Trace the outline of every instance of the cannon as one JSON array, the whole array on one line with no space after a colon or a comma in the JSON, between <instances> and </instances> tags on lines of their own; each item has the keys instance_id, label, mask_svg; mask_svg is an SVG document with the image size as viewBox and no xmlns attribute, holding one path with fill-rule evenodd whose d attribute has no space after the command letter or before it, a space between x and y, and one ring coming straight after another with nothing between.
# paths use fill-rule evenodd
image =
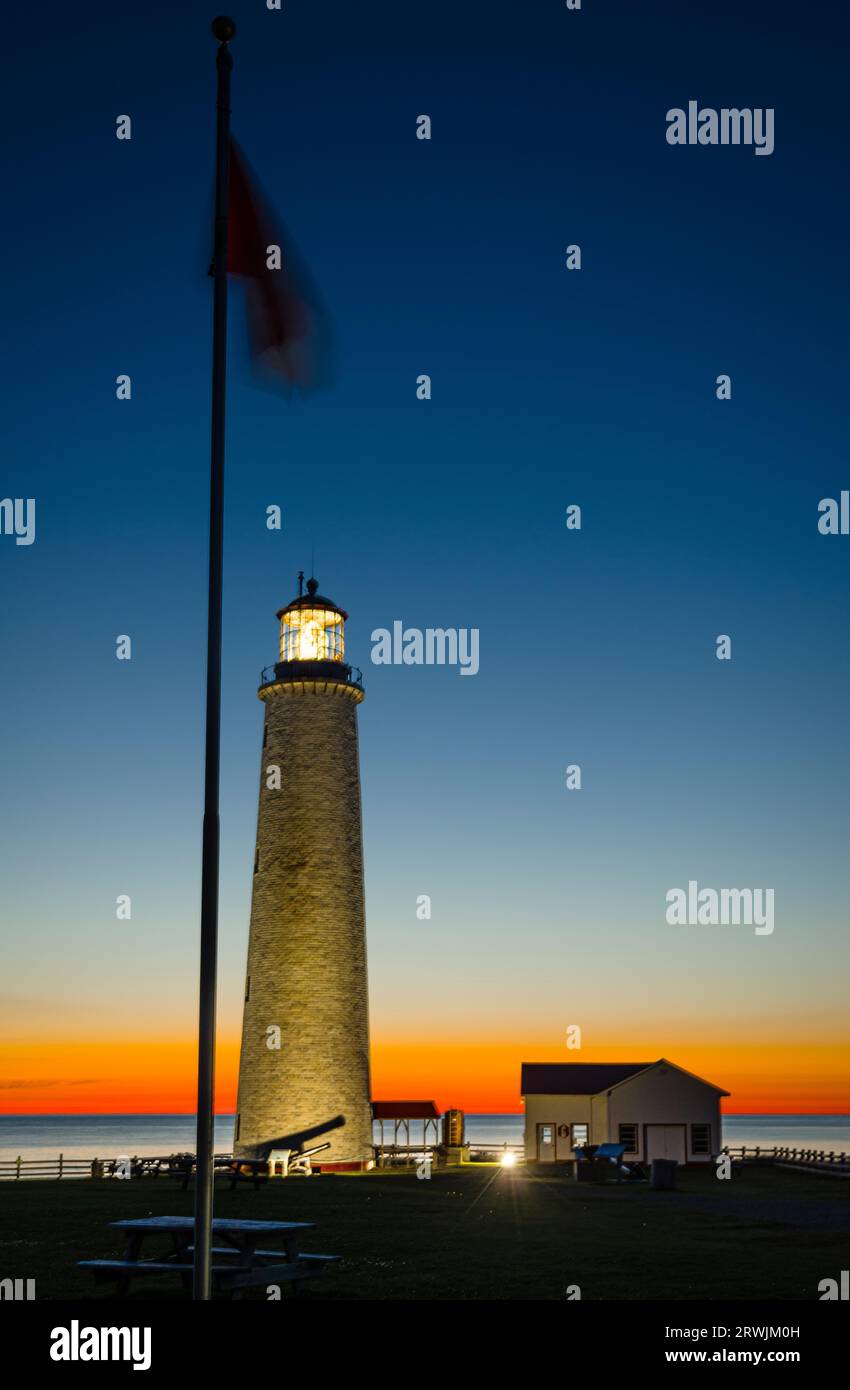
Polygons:
<instances>
[{"instance_id":1,"label":"cannon","mask_svg":"<svg viewBox=\"0 0 850 1390\"><path fill-rule=\"evenodd\" d=\"M312 1170L311 1165L311 1160L314 1155L330 1148L330 1141L297 1151L285 1148L271 1150L268 1159L268 1177L284 1177L296 1175L310 1176Z\"/></svg>"}]
</instances>

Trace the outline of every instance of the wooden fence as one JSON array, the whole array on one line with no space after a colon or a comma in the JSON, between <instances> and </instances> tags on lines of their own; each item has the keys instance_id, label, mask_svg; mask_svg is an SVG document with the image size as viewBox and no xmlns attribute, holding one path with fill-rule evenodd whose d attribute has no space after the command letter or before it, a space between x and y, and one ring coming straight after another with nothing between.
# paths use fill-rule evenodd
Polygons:
<instances>
[{"instance_id":1,"label":"wooden fence","mask_svg":"<svg viewBox=\"0 0 850 1390\"><path fill-rule=\"evenodd\" d=\"M778 1146L771 1147L751 1146L725 1146L721 1152L729 1155L733 1160L751 1163L765 1163L782 1167L815 1169L822 1172L830 1172L838 1176L850 1176L850 1153L843 1151L816 1149L802 1149Z\"/></svg>"},{"instance_id":2,"label":"wooden fence","mask_svg":"<svg viewBox=\"0 0 850 1390\"><path fill-rule=\"evenodd\" d=\"M843 1151L781 1147L725 1146L721 1152L730 1156L736 1162L774 1165L789 1168L814 1170L840 1176L850 1176L850 1153ZM0 1180L88 1178L112 1178L118 1165L117 1159L67 1157L60 1153L57 1157L38 1159L0 1159ZM382 1155L385 1163L400 1162L414 1163L421 1160L425 1153L433 1153L435 1146L407 1145L385 1145ZM172 1159L133 1156L128 1163L133 1176L156 1176L159 1172L174 1174ZM493 1144L469 1143L470 1156L480 1160L487 1158L497 1161L507 1152L519 1158L523 1153L523 1144ZM381 1149L376 1145L376 1156Z\"/></svg>"},{"instance_id":3,"label":"wooden fence","mask_svg":"<svg viewBox=\"0 0 850 1390\"><path fill-rule=\"evenodd\" d=\"M167 1158L143 1156L125 1156L109 1159L68 1157L60 1153L57 1157L40 1159L0 1159L0 1181L39 1178L57 1179L76 1178L113 1179L120 1172L121 1178L164 1175L182 1176L186 1166L185 1159L189 1156L194 1167L194 1155L175 1155ZM217 1162L223 1161L223 1156L215 1155Z\"/></svg>"},{"instance_id":4,"label":"wooden fence","mask_svg":"<svg viewBox=\"0 0 850 1390\"><path fill-rule=\"evenodd\" d=\"M103 1175L104 1160L67 1157L60 1153L58 1157L39 1159L24 1159L19 1156L15 1159L0 1159L0 1180L14 1180L24 1178L63 1178L80 1177L89 1178ZM101 1171L97 1171L98 1165Z\"/></svg>"},{"instance_id":5,"label":"wooden fence","mask_svg":"<svg viewBox=\"0 0 850 1390\"><path fill-rule=\"evenodd\" d=\"M38 1159L0 1159L0 1181L27 1179L113 1178L120 1160L114 1158L108 1159L68 1157L60 1153L57 1157ZM376 1157L386 1165L405 1164L414 1165L422 1161L425 1154L433 1155L436 1145L415 1145L385 1145L382 1153L379 1145L375 1147ZM134 1156L124 1163L133 1177L181 1174L174 1162L175 1156L167 1159ZM519 1158L523 1152L522 1144L485 1145L472 1143L469 1147L470 1154L480 1161L486 1157L498 1161L507 1150ZM217 1162L224 1163L226 1155L216 1155Z\"/></svg>"},{"instance_id":6,"label":"wooden fence","mask_svg":"<svg viewBox=\"0 0 850 1390\"><path fill-rule=\"evenodd\" d=\"M375 1155L378 1166L411 1165L420 1163L425 1156L433 1156L441 1147L439 1143L421 1144L387 1144L374 1144ZM488 1161L499 1162L507 1152L518 1158L524 1156L524 1145L520 1143L489 1144L470 1142L462 1147L468 1148L470 1159L477 1161Z\"/></svg>"}]
</instances>

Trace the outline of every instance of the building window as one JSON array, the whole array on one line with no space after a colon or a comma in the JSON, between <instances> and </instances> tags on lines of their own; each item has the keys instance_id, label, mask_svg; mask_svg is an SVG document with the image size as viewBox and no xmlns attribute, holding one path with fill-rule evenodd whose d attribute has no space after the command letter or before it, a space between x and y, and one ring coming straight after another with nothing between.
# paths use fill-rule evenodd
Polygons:
<instances>
[{"instance_id":1,"label":"building window","mask_svg":"<svg viewBox=\"0 0 850 1390\"><path fill-rule=\"evenodd\" d=\"M246 980L245 995L245 1002L248 1002L250 999L251 985L251 977L247 976Z\"/></svg>"},{"instance_id":2,"label":"building window","mask_svg":"<svg viewBox=\"0 0 850 1390\"><path fill-rule=\"evenodd\" d=\"M263 735L263 741L262 745L264 749L267 745L268 728L266 724L264 724Z\"/></svg>"},{"instance_id":3,"label":"building window","mask_svg":"<svg viewBox=\"0 0 850 1390\"><path fill-rule=\"evenodd\" d=\"M572 1145L573 1149L584 1146L588 1143L588 1125L583 1123L572 1124Z\"/></svg>"},{"instance_id":4,"label":"building window","mask_svg":"<svg viewBox=\"0 0 850 1390\"><path fill-rule=\"evenodd\" d=\"M618 1143L625 1145L626 1153L639 1153L638 1126L636 1123L620 1123L618 1133Z\"/></svg>"},{"instance_id":5,"label":"building window","mask_svg":"<svg viewBox=\"0 0 850 1390\"><path fill-rule=\"evenodd\" d=\"M259 849L257 848L255 852L254 869L254 874L257 874L259 870Z\"/></svg>"},{"instance_id":6,"label":"building window","mask_svg":"<svg viewBox=\"0 0 850 1390\"><path fill-rule=\"evenodd\" d=\"M238 1111L236 1115L235 1128L235 1140L238 1141L240 1136L240 1115Z\"/></svg>"},{"instance_id":7,"label":"building window","mask_svg":"<svg viewBox=\"0 0 850 1390\"><path fill-rule=\"evenodd\" d=\"M711 1127L709 1123L691 1124L691 1152L696 1155L709 1155L711 1151Z\"/></svg>"},{"instance_id":8,"label":"building window","mask_svg":"<svg viewBox=\"0 0 850 1390\"><path fill-rule=\"evenodd\" d=\"M539 1131L541 1145L551 1145L554 1141L554 1131L552 1125L542 1124Z\"/></svg>"}]
</instances>

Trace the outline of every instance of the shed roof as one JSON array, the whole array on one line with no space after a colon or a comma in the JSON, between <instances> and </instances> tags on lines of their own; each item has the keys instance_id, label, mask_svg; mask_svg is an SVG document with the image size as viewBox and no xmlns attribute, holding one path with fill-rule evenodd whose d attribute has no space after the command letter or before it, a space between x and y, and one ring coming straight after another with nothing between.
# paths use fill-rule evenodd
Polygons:
<instances>
[{"instance_id":1,"label":"shed roof","mask_svg":"<svg viewBox=\"0 0 850 1390\"><path fill-rule=\"evenodd\" d=\"M670 1068L712 1090L721 1096L728 1096L729 1092L671 1062L664 1057L651 1062L620 1064L572 1063L544 1063L522 1064L521 1079L521 1095L595 1095L622 1084L638 1074L653 1068Z\"/></svg>"},{"instance_id":2,"label":"shed roof","mask_svg":"<svg viewBox=\"0 0 850 1390\"><path fill-rule=\"evenodd\" d=\"M624 1081L653 1065L650 1061L630 1064L578 1063L540 1063L522 1064L521 1079L521 1092L522 1096L539 1094L556 1095L594 1095Z\"/></svg>"},{"instance_id":3,"label":"shed roof","mask_svg":"<svg viewBox=\"0 0 850 1390\"><path fill-rule=\"evenodd\" d=\"M372 1113L374 1119L439 1119L440 1113L433 1100L395 1100L376 1101L372 1100Z\"/></svg>"}]
</instances>

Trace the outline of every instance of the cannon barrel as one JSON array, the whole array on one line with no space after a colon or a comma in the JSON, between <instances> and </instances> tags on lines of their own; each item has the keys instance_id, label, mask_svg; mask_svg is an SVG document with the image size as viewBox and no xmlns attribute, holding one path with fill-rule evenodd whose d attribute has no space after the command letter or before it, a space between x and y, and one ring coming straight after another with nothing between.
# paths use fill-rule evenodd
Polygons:
<instances>
[{"instance_id":1,"label":"cannon barrel","mask_svg":"<svg viewBox=\"0 0 850 1390\"><path fill-rule=\"evenodd\" d=\"M300 1158L310 1157L331 1147L330 1141L300 1151L293 1157Z\"/></svg>"}]
</instances>

